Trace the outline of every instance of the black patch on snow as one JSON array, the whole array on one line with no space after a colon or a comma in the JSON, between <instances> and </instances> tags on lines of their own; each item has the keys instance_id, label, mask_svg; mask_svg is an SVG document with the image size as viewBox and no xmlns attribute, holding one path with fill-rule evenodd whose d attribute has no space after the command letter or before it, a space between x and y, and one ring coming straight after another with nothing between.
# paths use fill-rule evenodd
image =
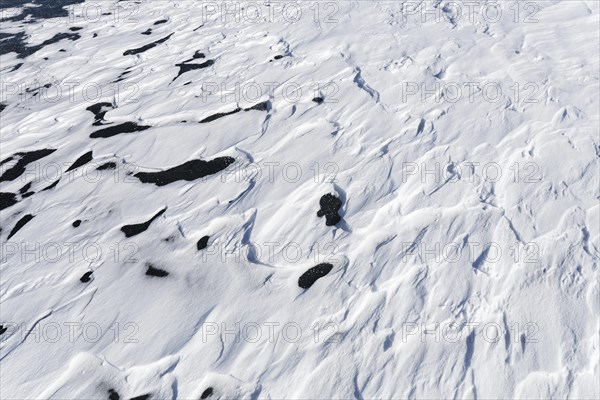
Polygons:
<instances>
[{"instance_id":1,"label":"black patch on snow","mask_svg":"<svg viewBox=\"0 0 600 400\"><path fill-rule=\"evenodd\" d=\"M92 124L96 126L103 125L102 122L107 111L113 108L112 103L105 102L101 102L92 105L86 108L86 110L92 112L95 117L95 122Z\"/></svg>"},{"instance_id":2,"label":"black patch on snow","mask_svg":"<svg viewBox=\"0 0 600 400\"><path fill-rule=\"evenodd\" d=\"M332 269L334 265L327 263L322 263L311 268L301 275L298 281L299 287L306 289L310 288L318 279L327 275Z\"/></svg>"},{"instance_id":3,"label":"black patch on snow","mask_svg":"<svg viewBox=\"0 0 600 400\"><path fill-rule=\"evenodd\" d=\"M34 215L28 214L24 216L17 222L7 238L7 240L9 239L15 234L25 225L32 219L34 218Z\"/></svg>"},{"instance_id":4,"label":"black patch on snow","mask_svg":"<svg viewBox=\"0 0 600 400\"><path fill-rule=\"evenodd\" d=\"M147 230L152 222L160 216L167 210L164 208L151 218L147 221L142 223L136 224L126 225L121 228L121 230L125 235L127 237L131 237L143 232Z\"/></svg>"},{"instance_id":5,"label":"black patch on snow","mask_svg":"<svg viewBox=\"0 0 600 400\"><path fill-rule=\"evenodd\" d=\"M269 111L270 109L270 103L269 101L265 101L257 104L251 107L244 109L244 111L250 111L254 110L259 111Z\"/></svg>"},{"instance_id":6,"label":"black patch on snow","mask_svg":"<svg viewBox=\"0 0 600 400\"><path fill-rule=\"evenodd\" d=\"M120 400L120 397L118 393L113 389L109 389L108 392L109 393L108 400Z\"/></svg>"},{"instance_id":7,"label":"black patch on snow","mask_svg":"<svg viewBox=\"0 0 600 400\"><path fill-rule=\"evenodd\" d=\"M33 182L29 182L19 190L19 193L22 194L26 193L31 187Z\"/></svg>"},{"instance_id":8,"label":"black patch on snow","mask_svg":"<svg viewBox=\"0 0 600 400\"><path fill-rule=\"evenodd\" d=\"M84 283L90 281L93 273L93 271L87 271L80 277L80 281Z\"/></svg>"},{"instance_id":9,"label":"black patch on snow","mask_svg":"<svg viewBox=\"0 0 600 400\"><path fill-rule=\"evenodd\" d=\"M209 236L203 236L202 238L198 240L197 244L197 248L198 250L202 250L206 248L208 244Z\"/></svg>"},{"instance_id":10,"label":"black patch on snow","mask_svg":"<svg viewBox=\"0 0 600 400\"><path fill-rule=\"evenodd\" d=\"M6 104L2 103L0 103L0 112L2 112L7 106Z\"/></svg>"},{"instance_id":11,"label":"black patch on snow","mask_svg":"<svg viewBox=\"0 0 600 400\"><path fill-rule=\"evenodd\" d=\"M194 70L206 68L210 66L214 65L214 60L208 60L201 64L191 64L183 63L174 65L178 67L179 67L179 72L177 76L173 79L173 81L177 79L178 77L187 72Z\"/></svg>"},{"instance_id":12,"label":"black patch on snow","mask_svg":"<svg viewBox=\"0 0 600 400\"><path fill-rule=\"evenodd\" d=\"M8 328L7 328L2 325L0 325L0 335L6 332Z\"/></svg>"},{"instance_id":13,"label":"black patch on snow","mask_svg":"<svg viewBox=\"0 0 600 400\"><path fill-rule=\"evenodd\" d=\"M133 49L128 50L123 53L124 56L138 54L146 51L168 40L173 34L174 33L172 33L167 36L156 41L143 46L139 48Z\"/></svg>"},{"instance_id":14,"label":"black patch on snow","mask_svg":"<svg viewBox=\"0 0 600 400\"><path fill-rule=\"evenodd\" d=\"M318 104L320 104L325 100L321 97L316 97L312 99L312 101Z\"/></svg>"},{"instance_id":15,"label":"black patch on snow","mask_svg":"<svg viewBox=\"0 0 600 400\"><path fill-rule=\"evenodd\" d=\"M46 46L60 41L64 39L73 40L71 41L78 40L81 36L77 33L65 33L63 32L55 34L52 38L45 40L42 44L31 46L26 45L26 37L25 32L22 31L15 34L5 33L0 33L0 55L7 54L13 52L17 53L17 57L21 59L25 58L36 52Z\"/></svg>"},{"instance_id":16,"label":"black patch on snow","mask_svg":"<svg viewBox=\"0 0 600 400\"><path fill-rule=\"evenodd\" d=\"M333 226L340 222L341 218L338 213L338 210L341 208L342 204L341 200L335 196L331 194L327 194L322 196L320 200L320 205L321 209L317 213L318 217L326 216L326 226Z\"/></svg>"},{"instance_id":17,"label":"black patch on snow","mask_svg":"<svg viewBox=\"0 0 600 400\"><path fill-rule=\"evenodd\" d=\"M273 57L275 58L273 59L278 60L284 57L283 55L277 55Z\"/></svg>"},{"instance_id":18,"label":"black patch on snow","mask_svg":"<svg viewBox=\"0 0 600 400\"><path fill-rule=\"evenodd\" d=\"M93 159L92 152L91 150L78 158L66 171L67 172L68 172L86 164L92 160Z\"/></svg>"},{"instance_id":19,"label":"black patch on snow","mask_svg":"<svg viewBox=\"0 0 600 400\"><path fill-rule=\"evenodd\" d=\"M163 20L159 20L154 23L154 25L158 25L168 22L168 20L166 19L161 19Z\"/></svg>"},{"instance_id":20,"label":"black patch on snow","mask_svg":"<svg viewBox=\"0 0 600 400\"><path fill-rule=\"evenodd\" d=\"M107 162L97 167L97 170L112 170L116 169L117 165L115 162Z\"/></svg>"},{"instance_id":21,"label":"black patch on snow","mask_svg":"<svg viewBox=\"0 0 600 400\"><path fill-rule=\"evenodd\" d=\"M59 183L60 179L59 179L47 187L41 190L44 191L53 189L58 183Z\"/></svg>"},{"instance_id":22,"label":"black patch on snow","mask_svg":"<svg viewBox=\"0 0 600 400\"><path fill-rule=\"evenodd\" d=\"M229 112L221 113L214 114L200 121L200 123L205 123L213 121L220 118L240 112L242 109L238 107L234 110ZM254 111L252 110L261 111L270 111L270 101L266 101L257 104L248 108L243 109L243 111Z\"/></svg>"},{"instance_id":23,"label":"black patch on snow","mask_svg":"<svg viewBox=\"0 0 600 400\"><path fill-rule=\"evenodd\" d=\"M188 161L181 165L159 172L140 172L133 175L143 183L153 183L160 187L180 180L191 181L220 172L236 161L231 157L219 157L209 161L199 160L194 160Z\"/></svg>"},{"instance_id":24,"label":"black patch on snow","mask_svg":"<svg viewBox=\"0 0 600 400\"><path fill-rule=\"evenodd\" d=\"M0 178L0 182L5 181L12 181L18 177L24 172L27 165L32 162L36 161L49 155L56 151L56 149L44 149L27 152L19 152L14 155L20 157L16 164L11 168L5 171L3 175ZM14 156L9 158L14 159ZM3 164L6 160L2 162Z\"/></svg>"},{"instance_id":25,"label":"black patch on snow","mask_svg":"<svg viewBox=\"0 0 600 400\"><path fill-rule=\"evenodd\" d=\"M220 118L237 113L237 112L241 111L241 108L237 108L234 110L229 112L221 113L214 114L200 121L200 123L204 123L211 122Z\"/></svg>"},{"instance_id":26,"label":"black patch on snow","mask_svg":"<svg viewBox=\"0 0 600 400\"><path fill-rule=\"evenodd\" d=\"M15 204L19 202L18 201L15 194L13 193L4 192L0 192L0 210L10 207Z\"/></svg>"},{"instance_id":27,"label":"black patch on snow","mask_svg":"<svg viewBox=\"0 0 600 400\"><path fill-rule=\"evenodd\" d=\"M202 394L200 398L201 400L206 399L213 395L213 389L212 387L208 387Z\"/></svg>"},{"instance_id":28,"label":"black patch on snow","mask_svg":"<svg viewBox=\"0 0 600 400\"><path fill-rule=\"evenodd\" d=\"M101 129L90 134L89 138L106 138L114 136L119 134L126 133L131 133L145 130L150 128L151 126L138 125L134 122L127 122Z\"/></svg>"},{"instance_id":29,"label":"black patch on snow","mask_svg":"<svg viewBox=\"0 0 600 400\"><path fill-rule=\"evenodd\" d=\"M128 400L146 400L150 398L150 394L145 394L143 395L137 396L130 399Z\"/></svg>"},{"instance_id":30,"label":"black patch on snow","mask_svg":"<svg viewBox=\"0 0 600 400\"><path fill-rule=\"evenodd\" d=\"M165 277L169 275L170 274L166 271L155 267L151 264L147 264L147 268L146 275L156 277Z\"/></svg>"},{"instance_id":31,"label":"black patch on snow","mask_svg":"<svg viewBox=\"0 0 600 400\"><path fill-rule=\"evenodd\" d=\"M151 35L152 33L152 29L148 28L147 30L141 33L141 34L146 35Z\"/></svg>"},{"instance_id":32,"label":"black patch on snow","mask_svg":"<svg viewBox=\"0 0 600 400\"><path fill-rule=\"evenodd\" d=\"M114 81L114 83L117 83L122 81L127 77L125 76L131 73L131 71L129 70L125 70L127 71L122 72L117 79L117 80Z\"/></svg>"},{"instance_id":33,"label":"black patch on snow","mask_svg":"<svg viewBox=\"0 0 600 400\"><path fill-rule=\"evenodd\" d=\"M81 220L77 220L73 222L72 225L72 226L76 228L80 226L82 222Z\"/></svg>"}]
</instances>

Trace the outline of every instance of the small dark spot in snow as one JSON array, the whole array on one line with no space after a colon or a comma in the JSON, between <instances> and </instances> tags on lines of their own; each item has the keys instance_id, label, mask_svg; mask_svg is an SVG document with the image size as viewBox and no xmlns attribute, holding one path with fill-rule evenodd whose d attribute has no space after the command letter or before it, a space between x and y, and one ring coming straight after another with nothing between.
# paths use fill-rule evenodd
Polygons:
<instances>
[{"instance_id":1,"label":"small dark spot in snow","mask_svg":"<svg viewBox=\"0 0 600 400\"><path fill-rule=\"evenodd\" d=\"M279 59L283 58L283 55L278 55L274 56L275 61L276 60L280 60Z\"/></svg>"},{"instance_id":2,"label":"small dark spot in snow","mask_svg":"<svg viewBox=\"0 0 600 400\"><path fill-rule=\"evenodd\" d=\"M0 325L0 335L6 332L7 330L7 328L2 325Z\"/></svg>"},{"instance_id":3,"label":"small dark spot in snow","mask_svg":"<svg viewBox=\"0 0 600 400\"><path fill-rule=\"evenodd\" d=\"M77 220L73 222L72 225L74 227L79 227L82 222L81 220Z\"/></svg>"},{"instance_id":4,"label":"small dark spot in snow","mask_svg":"<svg viewBox=\"0 0 600 400\"><path fill-rule=\"evenodd\" d=\"M321 97L316 97L312 99L312 101L318 104L320 104L325 100Z\"/></svg>"},{"instance_id":5,"label":"small dark spot in snow","mask_svg":"<svg viewBox=\"0 0 600 400\"><path fill-rule=\"evenodd\" d=\"M109 389L108 392L109 394L108 399L111 400L119 400L120 398L119 394L113 389Z\"/></svg>"}]
</instances>

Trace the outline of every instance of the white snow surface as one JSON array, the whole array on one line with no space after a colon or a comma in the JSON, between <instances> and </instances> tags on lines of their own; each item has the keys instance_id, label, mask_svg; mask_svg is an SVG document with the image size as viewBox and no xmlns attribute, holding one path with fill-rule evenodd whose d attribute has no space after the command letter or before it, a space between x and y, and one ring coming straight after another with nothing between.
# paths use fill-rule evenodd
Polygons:
<instances>
[{"instance_id":1,"label":"white snow surface","mask_svg":"<svg viewBox=\"0 0 600 400\"><path fill-rule=\"evenodd\" d=\"M20 177L0 182L0 192L16 193L30 181L34 194L1 211L1 297L0 398L5 399L88 399L131 398L148 394L150 399L198 399L212 387L211 398L301 399L600 399L599 288L598 269L600 250L599 1L531 1L537 8L531 22L523 2L515 3L522 13L515 19L513 1L500 2L500 20L451 18L447 0L422 3L432 14L408 12L403 2L379 1L300 2L301 18L294 23L275 12L274 20L248 21L214 11L212 1L124 1L118 17L112 1L96 2L106 15L81 17L82 4L74 4L72 17L2 22L2 32L25 32L25 43L32 47L62 32L80 34L77 40L61 39L22 59L14 52L2 54L1 160L25 151L56 149L53 153L28 165ZM160 186L140 182L131 172L156 172L196 159L209 160L226 155L236 159L225 171L203 178ZM89 138L99 128L87 107L100 102L112 103L103 119L108 123L135 122L150 129L103 138ZM471 97L465 85L457 97L406 93L416 85L452 87L467 83L488 87L487 100L479 89ZM329 227L317 214L320 196L332 193L342 200L341 223ZM298 277L321 262L334 267L308 289L299 288ZM166 207L145 232L127 238L121 226L145 222ZM208 116L250 106L269 100L269 110L243 111L201 124ZM179 63L200 64L211 59L215 64L177 76ZM68 166L90 150L94 158L88 165L66 173ZM167 40L139 54L122 54L173 34ZM27 213L35 217L8 239L15 224ZM164 277L146 276L147 263L170 273ZM97 172L94 167L113 161L117 169ZM198 251L196 241L209 235L209 247ZM227 3L245 10L260 3ZM22 90L51 84L45 93ZM15 159L3 163L1 174L15 165ZM86 271L94 271L90 282L79 281ZM62 176L55 188L42 190ZM235 94L236 84L249 90ZM206 55L188 62L197 51Z\"/></svg>"}]
</instances>

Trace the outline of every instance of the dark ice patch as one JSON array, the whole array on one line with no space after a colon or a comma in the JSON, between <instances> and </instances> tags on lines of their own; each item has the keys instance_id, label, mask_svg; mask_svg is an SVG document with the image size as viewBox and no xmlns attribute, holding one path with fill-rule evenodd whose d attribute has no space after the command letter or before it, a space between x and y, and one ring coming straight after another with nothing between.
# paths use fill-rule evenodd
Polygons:
<instances>
[{"instance_id":1,"label":"dark ice patch","mask_svg":"<svg viewBox=\"0 0 600 400\"><path fill-rule=\"evenodd\" d=\"M170 274L166 271L159 268L154 267L152 264L147 264L147 269L146 274L147 276L160 277L165 277L169 275Z\"/></svg>"},{"instance_id":2,"label":"dark ice patch","mask_svg":"<svg viewBox=\"0 0 600 400\"><path fill-rule=\"evenodd\" d=\"M1 335L6 332L8 328L6 327L3 326L5 325L0 325L0 335Z\"/></svg>"},{"instance_id":3,"label":"dark ice patch","mask_svg":"<svg viewBox=\"0 0 600 400\"><path fill-rule=\"evenodd\" d=\"M153 29L149 28L147 30L141 33L141 34L146 35L150 35L152 34L152 30Z\"/></svg>"},{"instance_id":4,"label":"dark ice patch","mask_svg":"<svg viewBox=\"0 0 600 400\"><path fill-rule=\"evenodd\" d=\"M84 165L91 161L93 159L92 152L91 150L78 158L66 171L67 172L71 171Z\"/></svg>"},{"instance_id":5,"label":"dark ice patch","mask_svg":"<svg viewBox=\"0 0 600 400\"><path fill-rule=\"evenodd\" d=\"M219 157L209 161L199 160L190 160L181 165L163 171L155 172L140 172L133 175L143 183L152 183L158 186L163 186L180 180L191 181L220 172L236 161L231 157Z\"/></svg>"},{"instance_id":6,"label":"dark ice patch","mask_svg":"<svg viewBox=\"0 0 600 400\"><path fill-rule=\"evenodd\" d=\"M197 248L198 250L202 250L206 248L208 244L208 242L210 238L209 236L204 236L198 240L197 244Z\"/></svg>"},{"instance_id":7,"label":"dark ice patch","mask_svg":"<svg viewBox=\"0 0 600 400\"><path fill-rule=\"evenodd\" d=\"M298 280L298 284L300 288L306 289L310 288L318 279L327 275L332 269L334 265L327 263L322 263L311 268L301 275Z\"/></svg>"},{"instance_id":8,"label":"dark ice patch","mask_svg":"<svg viewBox=\"0 0 600 400\"><path fill-rule=\"evenodd\" d=\"M87 271L80 277L80 281L84 283L91 281L91 276L92 278L93 271Z\"/></svg>"},{"instance_id":9,"label":"dark ice patch","mask_svg":"<svg viewBox=\"0 0 600 400\"><path fill-rule=\"evenodd\" d=\"M120 397L118 393L113 389L109 389L108 392L108 400L120 400Z\"/></svg>"},{"instance_id":10,"label":"dark ice patch","mask_svg":"<svg viewBox=\"0 0 600 400\"><path fill-rule=\"evenodd\" d=\"M325 100L321 97L316 97L312 99L312 101L318 104L324 103L322 102Z\"/></svg>"},{"instance_id":11,"label":"dark ice patch","mask_svg":"<svg viewBox=\"0 0 600 400\"><path fill-rule=\"evenodd\" d=\"M163 24L169 21L166 19L162 19L157 21L153 24L156 25L158 25Z\"/></svg>"},{"instance_id":12,"label":"dark ice patch","mask_svg":"<svg viewBox=\"0 0 600 400\"><path fill-rule=\"evenodd\" d=\"M173 34L174 33L172 33L167 36L156 41L143 46L139 48L133 49L128 50L123 53L124 56L138 54L146 51L157 46L157 45L167 41Z\"/></svg>"},{"instance_id":13,"label":"dark ice patch","mask_svg":"<svg viewBox=\"0 0 600 400\"><path fill-rule=\"evenodd\" d=\"M2 103L0 103L0 112L2 112L7 106L6 104Z\"/></svg>"},{"instance_id":14,"label":"dark ice patch","mask_svg":"<svg viewBox=\"0 0 600 400\"><path fill-rule=\"evenodd\" d=\"M322 196L320 200L320 205L321 209L317 212L317 216L320 218L324 216L326 217L326 226L333 226L340 222L341 218L338 212L342 205L341 200L335 196L331 194L327 194Z\"/></svg>"},{"instance_id":15,"label":"dark ice patch","mask_svg":"<svg viewBox=\"0 0 600 400\"><path fill-rule=\"evenodd\" d=\"M5 181L12 181L20 176L24 172L27 165L32 162L36 161L49 155L56 151L56 149L44 149L28 152L21 152L14 154L19 158L16 164L12 167L4 172L4 173L0 178L0 182ZM11 160L15 158L12 156Z\"/></svg>"},{"instance_id":16,"label":"dark ice patch","mask_svg":"<svg viewBox=\"0 0 600 400\"><path fill-rule=\"evenodd\" d=\"M17 199L16 194L7 192L0 192L0 210L10 207L13 205L18 203Z\"/></svg>"},{"instance_id":17,"label":"dark ice patch","mask_svg":"<svg viewBox=\"0 0 600 400\"><path fill-rule=\"evenodd\" d=\"M126 225L121 228L121 230L125 235L127 237L131 237L143 232L147 230L152 222L160 216L167 210L164 208L151 218L147 221L142 223L136 224Z\"/></svg>"},{"instance_id":18,"label":"dark ice patch","mask_svg":"<svg viewBox=\"0 0 600 400\"><path fill-rule=\"evenodd\" d=\"M134 122L127 122L116 125L111 126L94 132L88 137L93 138L106 138L118 135L124 133L130 133L142 131L150 128L151 126L138 125Z\"/></svg>"},{"instance_id":19,"label":"dark ice patch","mask_svg":"<svg viewBox=\"0 0 600 400\"><path fill-rule=\"evenodd\" d=\"M81 220L77 220L73 222L72 225L72 226L76 228L80 226L82 222Z\"/></svg>"},{"instance_id":20,"label":"dark ice patch","mask_svg":"<svg viewBox=\"0 0 600 400\"><path fill-rule=\"evenodd\" d=\"M8 240L30 221L34 218L34 215L28 214L24 216L17 222L12 230L8 236L7 239Z\"/></svg>"}]
</instances>

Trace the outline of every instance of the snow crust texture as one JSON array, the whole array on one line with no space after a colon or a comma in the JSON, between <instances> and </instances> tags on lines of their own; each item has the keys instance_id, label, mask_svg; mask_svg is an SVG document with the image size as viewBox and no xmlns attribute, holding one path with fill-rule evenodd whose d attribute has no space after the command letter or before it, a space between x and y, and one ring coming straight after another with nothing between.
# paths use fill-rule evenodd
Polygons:
<instances>
[{"instance_id":1,"label":"snow crust texture","mask_svg":"<svg viewBox=\"0 0 600 400\"><path fill-rule=\"evenodd\" d=\"M215 2L193 1L2 1L0 43L1 82L0 233L2 248L0 271L0 378L2 399L451 399L600 399L600 319L598 265L600 252L599 7L598 1L476 2L424 1Z\"/></svg>"}]
</instances>

